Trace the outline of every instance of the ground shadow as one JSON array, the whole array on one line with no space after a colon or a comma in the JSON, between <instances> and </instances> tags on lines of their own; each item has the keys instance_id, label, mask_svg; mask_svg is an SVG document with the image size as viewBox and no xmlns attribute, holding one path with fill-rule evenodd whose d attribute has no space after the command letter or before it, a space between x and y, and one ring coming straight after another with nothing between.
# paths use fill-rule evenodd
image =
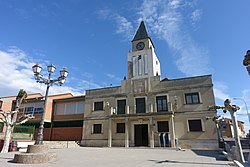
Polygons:
<instances>
[{"instance_id":1,"label":"ground shadow","mask_svg":"<svg viewBox=\"0 0 250 167\"><path fill-rule=\"evenodd\" d=\"M181 164L187 164L202 165L216 165L220 166L224 164L218 163L203 162L196 162L182 161L168 160L147 160L153 162L154 162L158 164L162 164L164 163L168 164L166 163Z\"/></svg>"},{"instance_id":2,"label":"ground shadow","mask_svg":"<svg viewBox=\"0 0 250 167\"><path fill-rule=\"evenodd\" d=\"M205 150L191 149L191 151L192 151L196 154L200 156L213 157L217 160L219 161L223 161L227 160L225 156L223 155L221 150Z\"/></svg>"}]
</instances>

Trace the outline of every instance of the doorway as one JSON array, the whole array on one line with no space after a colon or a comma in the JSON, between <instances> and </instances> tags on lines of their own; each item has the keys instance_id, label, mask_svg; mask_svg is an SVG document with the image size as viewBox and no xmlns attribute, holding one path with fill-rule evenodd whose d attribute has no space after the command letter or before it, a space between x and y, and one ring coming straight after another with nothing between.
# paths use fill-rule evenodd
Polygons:
<instances>
[{"instance_id":1,"label":"doorway","mask_svg":"<svg viewBox=\"0 0 250 167\"><path fill-rule=\"evenodd\" d=\"M135 142L135 146L148 146L148 125L146 124L143 124L139 125L134 125L134 130Z\"/></svg>"}]
</instances>

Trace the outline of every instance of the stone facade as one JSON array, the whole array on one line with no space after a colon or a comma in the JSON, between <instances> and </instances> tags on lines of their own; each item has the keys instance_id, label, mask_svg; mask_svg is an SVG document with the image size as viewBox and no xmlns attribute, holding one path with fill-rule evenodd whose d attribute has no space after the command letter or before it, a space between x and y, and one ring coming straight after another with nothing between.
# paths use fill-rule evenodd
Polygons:
<instances>
[{"instance_id":1,"label":"stone facade","mask_svg":"<svg viewBox=\"0 0 250 167\"><path fill-rule=\"evenodd\" d=\"M160 74L160 63L154 51L154 46L150 38L147 33L144 23L142 21L132 42L132 49L128 54L128 79L121 81L121 86L97 89L87 90L85 97L85 107L83 133L81 144L85 146L109 146L107 147L118 146L126 147L135 146L150 146L148 147L163 146L189 148L213 148L217 147L216 132L215 124L211 121L206 121L207 116L213 117L217 114L213 111L208 111L208 105L215 105L211 75L193 77L177 79L161 79Z\"/></svg>"}]
</instances>

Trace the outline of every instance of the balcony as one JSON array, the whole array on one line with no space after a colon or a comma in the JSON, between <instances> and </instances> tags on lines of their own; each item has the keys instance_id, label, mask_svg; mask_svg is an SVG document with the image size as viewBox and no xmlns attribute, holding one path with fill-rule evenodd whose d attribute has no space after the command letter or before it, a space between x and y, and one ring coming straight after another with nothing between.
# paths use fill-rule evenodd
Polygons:
<instances>
[{"instance_id":1,"label":"balcony","mask_svg":"<svg viewBox=\"0 0 250 167\"><path fill-rule=\"evenodd\" d=\"M169 102L168 105L168 110L166 111L160 110L162 111L157 111L157 106L156 102L155 104L146 105L145 108L145 112L141 112L141 109L140 112L137 112L136 107L136 105L132 106L125 106L125 112L117 112L117 107L111 107L110 111L110 115L114 117L118 117L135 116L142 116L159 115L169 115L173 113L172 105L173 104Z\"/></svg>"}]
</instances>

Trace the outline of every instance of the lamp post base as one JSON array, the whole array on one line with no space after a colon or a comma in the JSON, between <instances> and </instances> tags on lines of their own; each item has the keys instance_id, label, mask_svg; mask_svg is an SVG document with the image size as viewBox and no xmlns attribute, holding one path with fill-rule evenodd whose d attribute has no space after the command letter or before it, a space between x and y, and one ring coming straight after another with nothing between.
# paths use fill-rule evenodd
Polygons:
<instances>
[{"instance_id":1,"label":"lamp post base","mask_svg":"<svg viewBox=\"0 0 250 167\"><path fill-rule=\"evenodd\" d=\"M52 152L48 152L48 149L49 151L48 145L29 145L26 153L15 154L13 162L14 161L16 163L33 164L45 163L49 162L53 162L57 160L58 158L56 153Z\"/></svg>"}]
</instances>

